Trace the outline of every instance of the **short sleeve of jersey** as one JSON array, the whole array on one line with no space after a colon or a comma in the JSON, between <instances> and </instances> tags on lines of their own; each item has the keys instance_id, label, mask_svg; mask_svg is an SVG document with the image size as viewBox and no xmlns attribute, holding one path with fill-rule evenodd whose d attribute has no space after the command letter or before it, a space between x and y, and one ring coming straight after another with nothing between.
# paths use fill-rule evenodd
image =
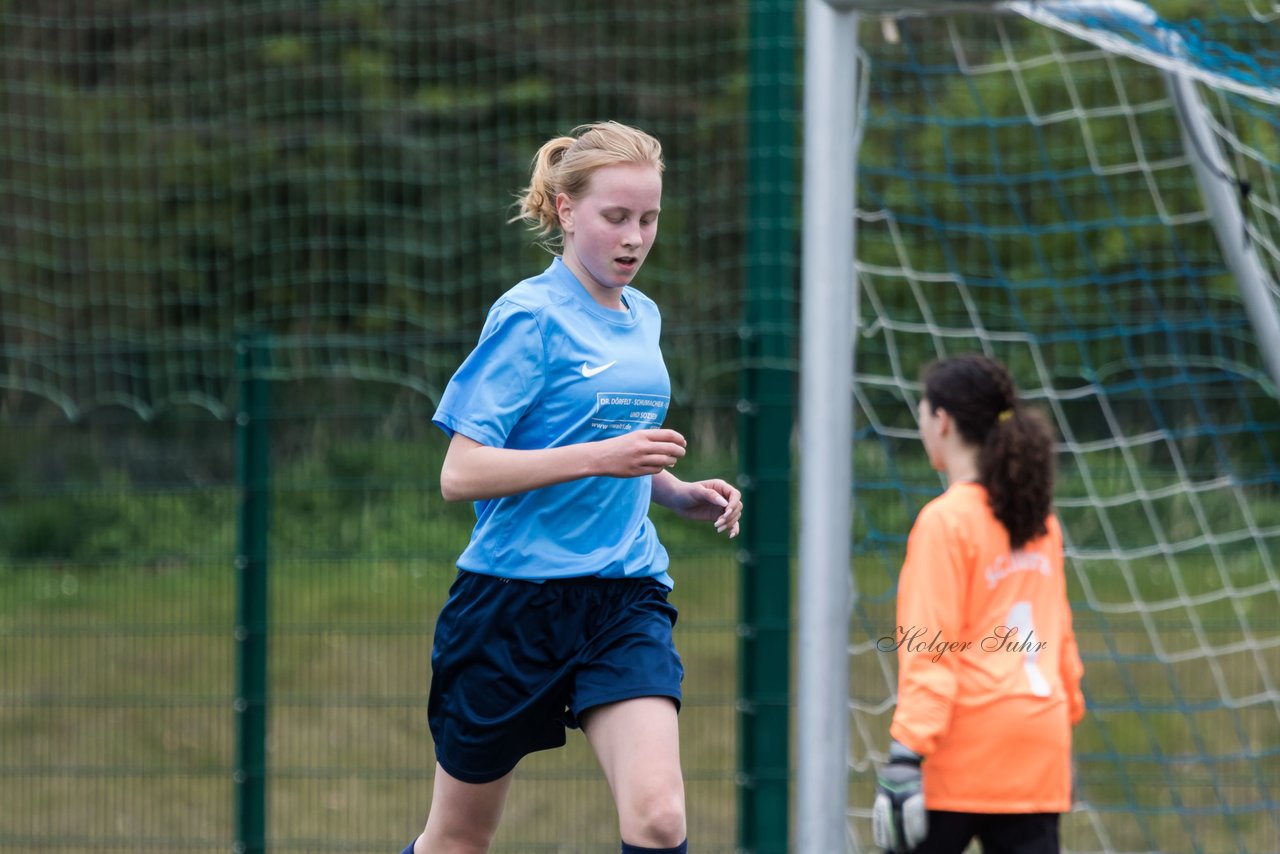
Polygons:
<instances>
[{"instance_id":1,"label":"short sleeve of jersey","mask_svg":"<svg viewBox=\"0 0 1280 854\"><path fill-rule=\"evenodd\" d=\"M543 338L536 317L528 310L504 298L496 303L490 311L476 347L458 369L445 390L433 418L434 422L451 437L457 432L489 447L504 447L514 425L537 398L543 388L545 361Z\"/></svg>"}]
</instances>

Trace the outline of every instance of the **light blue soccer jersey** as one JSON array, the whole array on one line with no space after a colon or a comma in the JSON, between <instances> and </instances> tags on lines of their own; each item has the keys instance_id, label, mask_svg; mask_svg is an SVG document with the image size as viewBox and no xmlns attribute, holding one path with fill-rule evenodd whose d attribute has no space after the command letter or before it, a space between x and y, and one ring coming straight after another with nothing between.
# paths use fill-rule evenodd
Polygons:
<instances>
[{"instance_id":1,"label":"light blue soccer jersey","mask_svg":"<svg viewBox=\"0 0 1280 854\"><path fill-rule=\"evenodd\" d=\"M629 286L624 292L626 311L608 310L595 301L558 257L545 272L515 285L492 306L476 347L448 383L432 420L451 436L456 432L490 447L534 449L571 445L614 437L631 430L661 427L669 407L670 381L659 347L661 317L654 302ZM511 578L542 579L584 576L655 577L669 587L668 556L647 516L651 495L651 477L589 477L506 497L475 502L477 521L469 544L458 560L460 569Z\"/></svg>"}]
</instances>

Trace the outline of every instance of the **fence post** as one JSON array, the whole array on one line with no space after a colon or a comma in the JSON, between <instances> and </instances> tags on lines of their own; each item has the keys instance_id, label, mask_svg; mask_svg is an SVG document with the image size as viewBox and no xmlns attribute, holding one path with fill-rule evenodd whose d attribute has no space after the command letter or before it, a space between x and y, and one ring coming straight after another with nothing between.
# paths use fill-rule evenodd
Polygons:
<instances>
[{"instance_id":1,"label":"fence post","mask_svg":"<svg viewBox=\"0 0 1280 854\"><path fill-rule=\"evenodd\" d=\"M270 363L270 340L266 332L241 335L236 342L235 367L240 402L236 413L237 547L235 562L237 603L234 633L236 656L234 711L236 747L233 777L235 806L234 853L239 854L263 854L266 850L266 750L268 699L267 670L268 615L269 435L269 392L264 370Z\"/></svg>"},{"instance_id":2,"label":"fence post","mask_svg":"<svg viewBox=\"0 0 1280 854\"><path fill-rule=\"evenodd\" d=\"M792 502L790 440L795 409L796 205L796 135L794 123L796 88L795 3L774 0L750 0L747 154L747 219L742 398L740 403L741 483L747 515L742 535L740 607L738 849L751 854L785 854L788 848L791 576L790 571Z\"/></svg>"}]
</instances>

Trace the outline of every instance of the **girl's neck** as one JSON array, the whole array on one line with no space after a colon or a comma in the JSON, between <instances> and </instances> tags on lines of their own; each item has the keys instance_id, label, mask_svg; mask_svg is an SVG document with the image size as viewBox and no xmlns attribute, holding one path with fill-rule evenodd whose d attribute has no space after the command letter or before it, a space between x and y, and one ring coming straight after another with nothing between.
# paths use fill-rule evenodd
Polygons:
<instances>
[{"instance_id":1,"label":"girl's neck","mask_svg":"<svg viewBox=\"0 0 1280 854\"><path fill-rule=\"evenodd\" d=\"M949 485L961 482L972 482L976 483L980 480L976 454L967 453L956 455L946 462L945 470Z\"/></svg>"}]
</instances>

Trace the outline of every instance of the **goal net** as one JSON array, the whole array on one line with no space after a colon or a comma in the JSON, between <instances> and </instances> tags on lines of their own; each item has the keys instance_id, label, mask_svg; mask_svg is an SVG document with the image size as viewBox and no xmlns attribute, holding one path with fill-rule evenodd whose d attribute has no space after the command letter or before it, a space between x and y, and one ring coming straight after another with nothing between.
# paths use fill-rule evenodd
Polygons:
<instances>
[{"instance_id":1,"label":"goal net","mask_svg":"<svg viewBox=\"0 0 1280 854\"><path fill-rule=\"evenodd\" d=\"M850 630L849 840L853 850L869 850L874 764L884 759L896 690L896 659L876 646L893 629L896 582L909 528L920 507L944 488L919 447L915 418L919 369L931 358L964 351L985 351L1011 366L1026 397L1053 419L1060 442L1056 506L1065 530L1069 589L1083 658L1089 714L1076 731L1077 804L1062 826L1064 846L1073 851L1247 852L1280 850L1280 413L1274 369L1279 342L1266 331L1280 301L1280 7L1271 0L1172 0L1160 3L1030 3L862 19L856 260L861 315L856 343L855 602Z\"/></svg>"}]
</instances>

